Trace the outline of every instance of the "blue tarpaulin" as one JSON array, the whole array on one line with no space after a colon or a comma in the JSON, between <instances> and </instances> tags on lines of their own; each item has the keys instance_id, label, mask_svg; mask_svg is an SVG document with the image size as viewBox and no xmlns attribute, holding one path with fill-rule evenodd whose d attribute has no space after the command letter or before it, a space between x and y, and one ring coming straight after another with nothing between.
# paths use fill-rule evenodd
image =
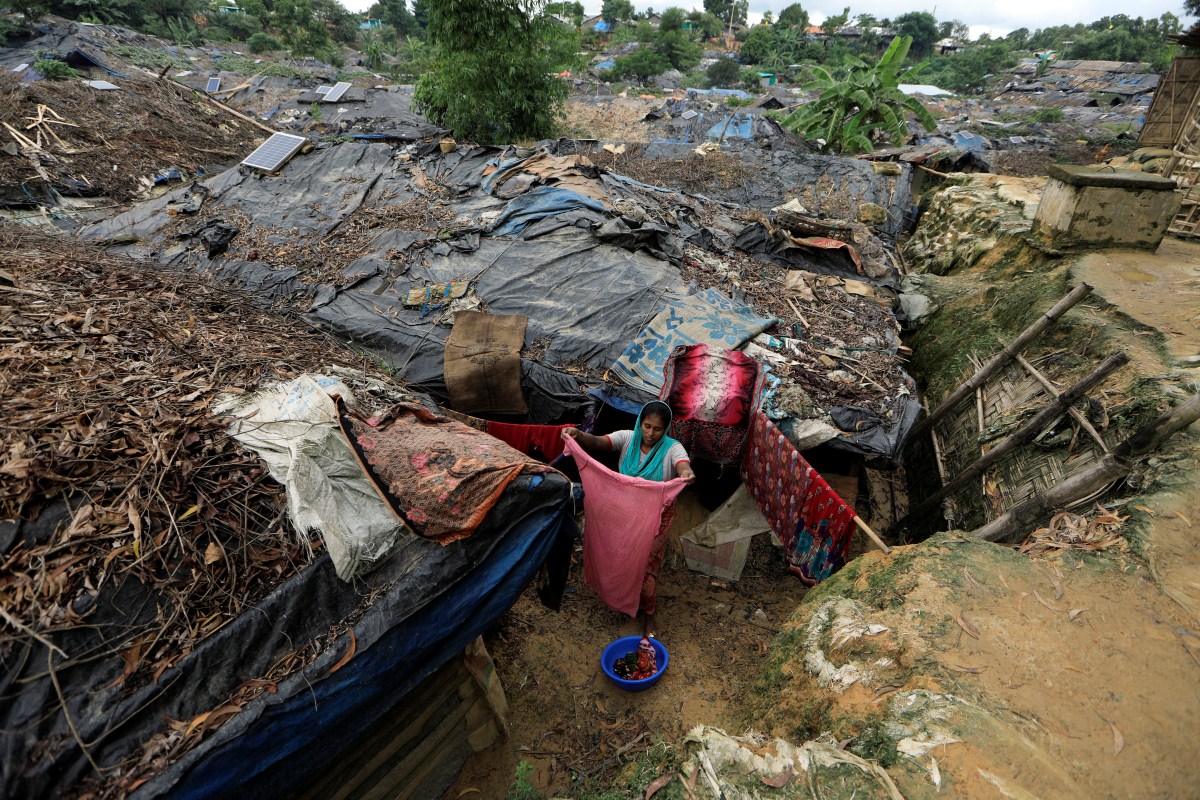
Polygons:
<instances>
[{"instance_id":1,"label":"blue tarpaulin","mask_svg":"<svg viewBox=\"0 0 1200 800\"><path fill-rule=\"evenodd\" d=\"M541 185L511 200L496 221L491 233L495 236L517 236L529 225L541 219L560 213L584 209L600 212L606 210L600 202L567 189Z\"/></svg>"},{"instance_id":2,"label":"blue tarpaulin","mask_svg":"<svg viewBox=\"0 0 1200 800\"><path fill-rule=\"evenodd\" d=\"M721 138L730 139L738 138L747 139L753 139L753 120L750 114L743 113L736 113L724 117L706 132L705 139L717 139Z\"/></svg>"},{"instance_id":3,"label":"blue tarpaulin","mask_svg":"<svg viewBox=\"0 0 1200 800\"><path fill-rule=\"evenodd\" d=\"M460 563L458 579L429 597L405 598L405 578L376 603L354 630L358 631L359 651L336 672L307 676L311 683L284 697L284 685L268 700L261 713L243 732L203 754L169 790L171 798L197 800L225 797L281 798L295 795L300 787L320 773L326 763L358 738L360 733L397 706L414 687L464 650L468 643L494 623L511 606L545 560L557 537L576 534L564 477L557 475L546 479L536 476L519 479L505 494L516 501L502 511L513 516L507 531L494 533L494 545L476 564ZM387 629L364 650L370 625ZM450 557L441 569L454 569L460 558ZM382 621L371 616L399 615ZM405 605L420 604L410 614Z\"/></svg>"}]
</instances>

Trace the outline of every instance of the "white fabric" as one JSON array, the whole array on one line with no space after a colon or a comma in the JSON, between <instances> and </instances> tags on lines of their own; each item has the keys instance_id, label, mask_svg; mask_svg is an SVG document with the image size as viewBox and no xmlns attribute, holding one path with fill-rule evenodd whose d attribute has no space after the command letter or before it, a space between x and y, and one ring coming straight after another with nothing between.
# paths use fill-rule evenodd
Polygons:
<instances>
[{"instance_id":1,"label":"white fabric","mask_svg":"<svg viewBox=\"0 0 1200 800\"><path fill-rule=\"evenodd\" d=\"M336 406L330 395L336 394L352 404L352 392L342 381L328 376L306 374L291 381L268 387L253 394L223 398L216 411L237 417L229 429L230 435L256 452L267 464L271 475L285 486L289 515L297 531L304 534L313 529L320 531L338 577L347 581L370 570L373 563L393 549L404 538L413 535L397 519L368 480L338 425Z\"/></svg>"},{"instance_id":2,"label":"white fabric","mask_svg":"<svg viewBox=\"0 0 1200 800\"><path fill-rule=\"evenodd\" d=\"M748 538L760 533L771 533L771 526L763 516L756 502L743 485L740 485L732 496L701 523L683 534L683 538L705 547L714 548L724 544Z\"/></svg>"}]
</instances>

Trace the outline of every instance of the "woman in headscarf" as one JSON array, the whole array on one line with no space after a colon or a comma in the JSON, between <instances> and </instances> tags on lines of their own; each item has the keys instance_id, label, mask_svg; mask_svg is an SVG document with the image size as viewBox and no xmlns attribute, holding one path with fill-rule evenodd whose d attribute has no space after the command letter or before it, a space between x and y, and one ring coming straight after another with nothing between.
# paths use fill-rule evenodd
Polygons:
<instances>
[{"instance_id":1,"label":"woman in headscarf","mask_svg":"<svg viewBox=\"0 0 1200 800\"><path fill-rule=\"evenodd\" d=\"M672 413L668 404L653 400L641 409L634 429L617 431L603 436L592 435L571 427L564 429L562 435L566 438L572 438L586 450L593 452L617 452L619 456L619 472L624 475L655 481L668 481L678 477L691 484L695 479L689 457L682 444L667 435L672 421ZM667 536L674 514L674 504L664 510L660 528L654 539L641 590L639 609L644 616L644 634L651 637L655 635L656 589L656 576L665 555Z\"/></svg>"}]
</instances>

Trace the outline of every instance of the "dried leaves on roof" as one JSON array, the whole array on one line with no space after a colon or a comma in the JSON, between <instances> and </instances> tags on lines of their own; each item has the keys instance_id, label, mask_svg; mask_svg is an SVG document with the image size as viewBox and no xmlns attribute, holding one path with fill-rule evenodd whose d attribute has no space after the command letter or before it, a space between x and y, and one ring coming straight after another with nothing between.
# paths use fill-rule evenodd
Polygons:
<instances>
[{"instance_id":1,"label":"dried leaves on roof","mask_svg":"<svg viewBox=\"0 0 1200 800\"><path fill-rule=\"evenodd\" d=\"M220 393L247 391L267 381L321 368L341 352L344 364L357 362L348 351L313 331L254 308L246 297L208 286L186 276L155 271L74 241L50 238L15 225L0 226L0 396L5 412L0 429L0 519L33 519L49 504L65 498L70 517L55 529L20 537L0 554L0 603L12 635L0 639L0 657L21 637L50 637L84 625L105 582L130 573L171 600L147 625L131 627L125 639L125 688L130 691L150 681L212 633L312 560L312 543L296 536L287 522L282 488L269 479L257 458L228 437L208 408Z\"/></svg>"},{"instance_id":2,"label":"dried leaves on roof","mask_svg":"<svg viewBox=\"0 0 1200 800\"><path fill-rule=\"evenodd\" d=\"M21 155L0 154L0 186L33 186L50 183L58 190L74 194L106 195L124 203L146 189L145 180L171 167L195 174L197 169L240 161L264 137L261 130L213 106L197 93L173 83L146 78L120 79L117 91L97 91L81 81L40 81L23 84L15 75L0 73L0 119L37 146L21 146ZM20 140L0 124L0 144L16 143ZM38 112L41 106L48 107L59 119ZM33 125L38 118L55 120ZM119 138L109 138L113 131L119 131Z\"/></svg>"}]
</instances>

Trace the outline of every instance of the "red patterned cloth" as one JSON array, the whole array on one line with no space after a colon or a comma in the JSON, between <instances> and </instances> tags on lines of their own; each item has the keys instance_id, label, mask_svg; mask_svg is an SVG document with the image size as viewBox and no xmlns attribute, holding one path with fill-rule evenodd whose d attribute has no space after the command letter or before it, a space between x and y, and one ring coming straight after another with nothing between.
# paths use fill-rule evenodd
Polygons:
<instances>
[{"instance_id":1,"label":"red patterned cloth","mask_svg":"<svg viewBox=\"0 0 1200 800\"><path fill-rule=\"evenodd\" d=\"M486 429L489 434L505 442L515 449L532 457L548 463L562 454L564 447L561 431L567 427L576 427L571 425L535 425L503 423L488 421Z\"/></svg>"},{"instance_id":2,"label":"red patterned cloth","mask_svg":"<svg viewBox=\"0 0 1200 800\"><path fill-rule=\"evenodd\" d=\"M755 412L742 467L742 478L749 492L785 548L789 570L800 577L805 584L814 585L828 577L844 564L855 527L855 513L811 466L770 420L760 412Z\"/></svg>"},{"instance_id":3,"label":"red patterned cloth","mask_svg":"<svg viewBox=\"0 0 1200 800\"><path fill-rule=\"evenodd\" d=\"M657 575L665 556L668 539L668 533L675 515L675 506L673 502L664 510L660 527L653 541L642 584L639 597L639 612L652 615L656 613L656 601Z\"/></svg>"},{"instance_id":4,"label":"red patterned cloth","mask_svg":"<svg viewBox=\"0 0 1200 800\"><path fill-rule=\"evenodd\" d=\"M738 351L715 349L702 343L677 347L664 365L664 384L659 397L671 407L674 416L670 435L680 441L691 456L700 457L718 464L736 463L741 457L752 417L760 402L765 373L753 359Z\"/></svg>"},{"instance_id":5,"label":"red patterned cloth","mask_svg":"<svg viewBox=\"0 0 1200 800\"><path fill-rule=\"evenodd\" d=\"M417 533L445 545L473 534L511 481L523 472L537 472L549 469L512 449L488 434L435 414L416 404L397 404L376 420L361 420L339 399L338 404L340 426L366 474L396 515Z\"/></svg>"}]
</instances>

